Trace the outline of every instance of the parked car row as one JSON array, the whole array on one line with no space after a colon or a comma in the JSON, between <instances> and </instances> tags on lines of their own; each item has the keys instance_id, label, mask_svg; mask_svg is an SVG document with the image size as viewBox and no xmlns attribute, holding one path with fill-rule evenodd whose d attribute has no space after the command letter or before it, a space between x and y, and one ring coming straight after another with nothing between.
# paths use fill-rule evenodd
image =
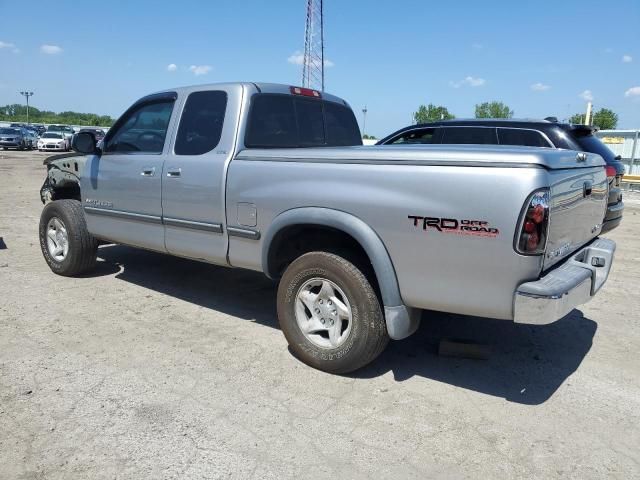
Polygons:
<instances>
[{"instance_id":1,"label":"parked car row","mask_svg":"<svg viewBox=\"0 0 640 480\"><path fill-rule=\"evenodd\" d=\"M77 133L84 132L90 133L96 140L96 144L104 138L105 134L104 130L97 128L83 128L76 132L72 127L65 125L50 125L47 127L40 125L29 125L17 123L13 123L8 127L0 127L0 146L5 150L12 148L18 150L31 150L36 148L40 151L59 151L66 152L71 149L72 139Z\"/></svg>"}]
</instances>

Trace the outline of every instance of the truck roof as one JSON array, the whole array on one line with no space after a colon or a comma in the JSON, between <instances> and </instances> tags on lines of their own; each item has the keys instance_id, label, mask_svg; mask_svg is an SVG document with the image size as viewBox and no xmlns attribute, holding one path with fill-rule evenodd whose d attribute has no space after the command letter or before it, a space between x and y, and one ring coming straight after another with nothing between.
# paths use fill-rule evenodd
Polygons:
<instances>
[{"instance_id":1,"label":"truck roof","mask_svg":"<svg viewBox=\"0 0 640 480\"><path fill-rule=\"evenodd\" d=\"M225 82L221 83L199 84L166 89L150 94L153 95L172 92L189 94L194 91L200 91L213 90L217 88L242 86L246 88L253 89L259 93L265 93L284 94L291 95L291 88L299 86L264 82ZM346 106L350 106L345 100L339 97L323 91L320 93L323 100L335 102Z\"/></svg>"}]
</instances>

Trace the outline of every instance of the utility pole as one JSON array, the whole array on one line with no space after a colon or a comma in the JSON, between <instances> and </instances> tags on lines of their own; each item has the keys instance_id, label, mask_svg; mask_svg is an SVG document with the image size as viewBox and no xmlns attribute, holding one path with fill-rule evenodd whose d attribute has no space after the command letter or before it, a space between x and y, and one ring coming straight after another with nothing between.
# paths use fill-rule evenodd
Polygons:
<instances>
[{"instance_id":1,"label":"utility pole","mask_svg":"<svg viewBox=\"0 0 640 480\"><path fill-rule=\"evenodd\" d=\"M368 110L367 109L366 104L365 106L362 110L363 116L363 130L362 134L363 138L365 137L366 133L366 115Z\"/></svg>"},{"instance_id":2,"label":"utility pole","mask_svg":"<svg viewBox=\"0 0 640 480\"><path fill-rule=\"evenodd\" d=\"M588 101L587 106L585 120L585 122L583 122L587 125L590 125L592 113L592 103Z\"/></svg>"},{"instance_id":3,"label":"utility pole","mask_svg":"<svg viewBox=\"0 0 640 480\"><path fill-rule=\"evenodd\" d=\"M27 114L27 125L29 125L29 97L32 96L33 96L34 92L26 91L21 91L20 94L24 96L26 98Z\"/></svg>"}]
</instances>

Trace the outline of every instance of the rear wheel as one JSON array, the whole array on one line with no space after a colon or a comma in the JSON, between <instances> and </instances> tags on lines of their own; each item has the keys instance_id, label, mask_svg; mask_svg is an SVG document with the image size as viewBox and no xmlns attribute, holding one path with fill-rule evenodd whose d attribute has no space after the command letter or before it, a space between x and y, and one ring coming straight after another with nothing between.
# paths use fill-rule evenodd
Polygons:
<instances>
[{"instance_id":1,"label":"rear wheel","mask_svg":"<svg viewBox=\"0 0 640 480\"><path fill-rule=\"evenodd\" d=\"M332 373L348 373L364 366L374 360L385 348L389 339L379 301L372 286L363 273L352 263L340 256L324 252L313 252L303 255L290 264L280 281L277 304L280 325L293 353L305 363L315 368Z\"/></svg>"},{"instance_id":2,"label":"rear wheel","mask_svg":"<svg viewBox=\"0 0 640 480\"><path fill-rule=\"evenodd\" d=\"M88 231L80 202L76 200L65 199L51 202L46 205L42 211L39 228L39 234L41 249L46 262L54 273L65 276L74 276L88 271L94 267L96 262L98 242Z\"/></svg>"}]
</instances>

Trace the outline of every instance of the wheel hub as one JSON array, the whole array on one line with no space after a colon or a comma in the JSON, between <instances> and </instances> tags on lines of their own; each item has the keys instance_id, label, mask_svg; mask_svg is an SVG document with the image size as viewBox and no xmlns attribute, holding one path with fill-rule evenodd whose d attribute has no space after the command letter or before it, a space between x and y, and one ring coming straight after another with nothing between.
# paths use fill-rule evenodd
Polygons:
<instances>
[{"instance_id":1,"label":"wheel hub","mask_svg":"<svg viewBox=\"0 0 640 480\"><path fill-rule=\"evenodd\" d=\"M296 299L296 319L299 327L307 339L317 346L329 349L337 348L345 342L351 332L352 318L352 311L348 300L342 289L333 282L322 278L314 278L304 283L298 291Z\"/></svg>"},{"instance_id":2,"label":"wheel hub","mask_svg":"<svg viewBox=\"0 0 640 480\"><path fill-rule=\"evenodd\" d=\"M60 262L66 258L69 248L68 235L66 227L62 221L56 217L52 217L48 222L46 231L47 239L47 248L49 253L54 260Z\"/></svg>"}]
</instances>

